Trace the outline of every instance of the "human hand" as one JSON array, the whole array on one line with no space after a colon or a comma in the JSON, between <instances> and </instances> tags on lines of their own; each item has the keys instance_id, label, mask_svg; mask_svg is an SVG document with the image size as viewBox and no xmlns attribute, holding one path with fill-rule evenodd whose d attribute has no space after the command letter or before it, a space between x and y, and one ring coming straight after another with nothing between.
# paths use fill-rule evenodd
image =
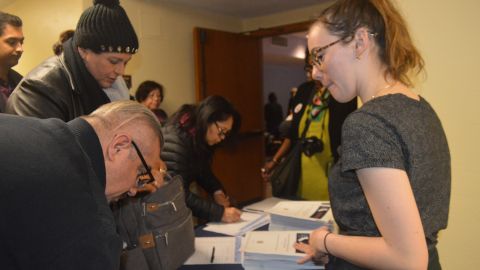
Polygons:
<instances>
[{"instance_id":1,"label":"human hand","mask_svg":"<svg viewBox=\"0 0 480 270\"><path fill-rule=\"evenodd\" d=\"M165 169L160 168L156 169L153 168L150 170L154 179L152 180L148 174L143 175L139 177L139 185L135 188L130 190L128 193L129 196L135 196L140 193L143 195L149 194L154 192L159 188L165 183L165 178L169 177Z\"/></svg>"},{"instance_id":2,"label":"human hand","mask_svg":"<svg viewBox=\"0 0 480 270\"><path fill-rule=\"evenodd\" d=\"M231 223L236 222L240 220L241 212L239 209L232 207L226 207L221 221L227 223Z\"/></svg>"},{"instance_id":3,"label":"human hand","mask_svg":"<svg viewBox=\"0 0 480 270\"><path fill-rule=\"evenodd\" d=\"M264 165L261 169L261 175L264 181L266 182L270 181L270 179L271 173L273 169L276 165L277 163L273 161L269 161L264 164Z\"/></svg>"},{"instance_id":4,"label":"human hand","mask_svg":"<svg viewBox=\"0 0 480 270\"><path fill-rule=\"evenodd\" d=\"M225 193L221 190L217 190L219 191L215 191L213 196L216 203L225 207L230 207L231 204L229 196L225 195Z\"/></svg>"},{"instance_id":5,"label":"human hand","mask_svg":"<svg viewBox=\"0 0 480 270\"><path fill-rule=\"evenodd\" d=\"M318 229L313 231L310 235L309 240L309 244L301 243L295 243L294 245L295 249L305 253L306 255L298 260L297 263L302 264L311 260L312 261L318 264L324 264L328 263L328 254L324 245L325 241L324 240L326 236L329 232L327 227L322 227Z\"/></svg>"}]
</instances>

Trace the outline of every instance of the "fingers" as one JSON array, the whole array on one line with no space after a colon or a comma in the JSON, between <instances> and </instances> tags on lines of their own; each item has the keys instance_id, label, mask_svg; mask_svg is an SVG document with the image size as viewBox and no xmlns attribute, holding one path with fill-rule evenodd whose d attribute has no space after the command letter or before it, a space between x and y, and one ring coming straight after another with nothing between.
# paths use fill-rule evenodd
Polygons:
<instances>
[{"instance_id":1,"label":"fingers","mask_svg":"<svg viewBox=\"0 0 480 270\"><path fill-rule=\"evenodd\" d=\"M240 220L241 212L241 211L233 207L228 207L224 209L224 213L222 219L223 222L230 223L236 222Z\"/></svg>"},{"instance_id":2,"label":"fingers","mask_svg":"<svg viewBox=\"0 0 480 270\"><path fill-rule=\"evenodd\" d=\"M311 260L317 264L324 264L328 263L328 257L325 253L315 250L313 246L312 245L299 242L298 242L294 244L294 248L297 250L306 254L307 255L297 260L297 263L302 264L303 264Z\"/></svg>"},{"instance_id":3,"label":"fingers","mask_svg":"<svg viewBox=\"0 0 480 270\"><path fill-rule=\"evenodd\" d=\"M224 194L223 192L219 192L214 194L214 200L216 203L221 205L225 207L230 207L231 203L229 197Z\"/></svg>"},{"instance_id":4,"label":"fingers","mask_svg":"<svg viewBox=\"0 0 480 270\"><path fill-rule=\"evenodd\" d=\"M312 260L312 256L311 255L307 255L297 260L298 265L299 264L303 264L311 260Z\"/></svg>"}]
</instances>

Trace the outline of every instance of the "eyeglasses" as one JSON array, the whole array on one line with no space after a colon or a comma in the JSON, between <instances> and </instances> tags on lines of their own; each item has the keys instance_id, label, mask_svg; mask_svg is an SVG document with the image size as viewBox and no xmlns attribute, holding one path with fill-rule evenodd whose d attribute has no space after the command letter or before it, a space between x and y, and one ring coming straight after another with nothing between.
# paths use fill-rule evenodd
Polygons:
<instances>
[{"instance_id":1,"label":"eyeglasses","mask_svg":"<svg viewBox=\"0 0 480 270\"><path fill-rule=\"evenodd\" d=\"M155 179L152 173L151 174L151 169L148 165L144 157L141 152L136 143L132 140L132 144L144 167L145 171L145 172L139 175L138 174L136 185L137 188L140 188L147 184L151 183L155 181Z\"/></svg>"},{"instance_id":2,"label":"eyeglasses","mask_svg":"<svg viewBox=\"0 0 480 270\"><path fill-rule=\"evenodd\" d=\"M218 136L223 139L224 139L229 135L229 131L224 129L223 128L219 126L217 122L214 122L216 126L218 131Z\"/></svg>"},{"instance_id":3,"label":"eyeglasses","mask_svg":"<svg viewBox=\"0 0 480 270\"><path fill-rule=\"evenodd\" d=\"M317 67L320 67L322 64L324 60L324 57L325 53L322 54L326 49L344 40L346 38L341 38L337 40L328 44L328 45L321 47L316 47L312 49L309 56L309 60L313 65L317 65Z\"/></svg>"}]
</instances>

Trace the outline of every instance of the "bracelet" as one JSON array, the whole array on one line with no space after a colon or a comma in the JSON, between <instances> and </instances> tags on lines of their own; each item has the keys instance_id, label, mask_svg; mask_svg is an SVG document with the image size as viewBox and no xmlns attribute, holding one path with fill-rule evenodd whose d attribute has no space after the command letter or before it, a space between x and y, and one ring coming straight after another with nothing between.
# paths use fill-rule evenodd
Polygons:
<instances>
[{"instance_id":1,"label":"bracelet","mask_svg":"<svg viewBox=\"0 0 480 270\"><path fill-rule=\"evenodd\" d=\"M324 237L323 241L324 243L325 252L326 254L330 254L330 253L327 247L327 241L326 243L327 237L327 236L331 234L331 232L328 232Z\"/></svg>"},{"instance_id":2,"label":"bracelet","mask_svg":"<svg viewBox=\"0 0 480 270\"><path fill-rule=\"evenodd\" d=\"M278 160L277 160L273 158L272 159L271 161L276 165L280 164L279 163Z\"/></svg>"}]
</instances>

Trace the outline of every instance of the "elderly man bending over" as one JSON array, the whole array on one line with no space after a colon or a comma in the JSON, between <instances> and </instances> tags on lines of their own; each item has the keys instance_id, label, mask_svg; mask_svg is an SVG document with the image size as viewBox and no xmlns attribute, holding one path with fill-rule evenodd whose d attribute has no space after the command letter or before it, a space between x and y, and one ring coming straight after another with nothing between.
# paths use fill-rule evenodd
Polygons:
<instances>
[{"instance_id":1,"label":"elderly man bending over","mask_svg":"<svg viewBox=\"0 0 480 270\"><path fill-rule=\"evenodd\" d=\"M133 195L145 184L139 180L139 176L147 174L152 189L159 187L163 181L161 170L166 168L160 157L162 138L159 124L155 115L144 106L132 101L119 101L102 106L88 116L78 118L66 123L58 119L48 119L44 120L10 115L0 114L0 172L0 259L3 269L118 269L122 243L116 232L113 216L107 203L126 194Z\"/></svg>"}]
</instances>

